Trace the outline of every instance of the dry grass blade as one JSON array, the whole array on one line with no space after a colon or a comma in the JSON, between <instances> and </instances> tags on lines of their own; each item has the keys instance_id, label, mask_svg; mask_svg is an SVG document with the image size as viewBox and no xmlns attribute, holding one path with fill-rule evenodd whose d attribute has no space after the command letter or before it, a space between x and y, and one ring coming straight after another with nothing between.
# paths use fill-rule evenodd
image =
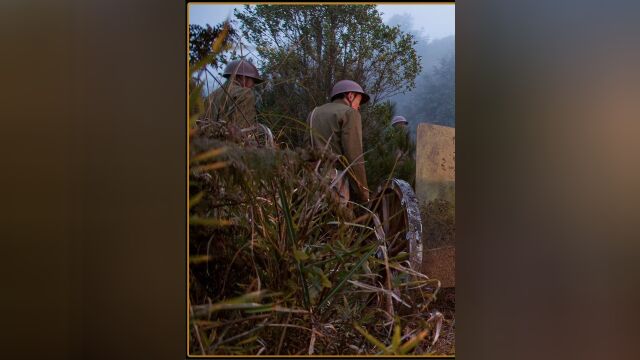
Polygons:
<instances>
[{"instance_id":1,"label":"dry grass blade","mask_svg":"<svg viewBox=\"0 0 640 360\"><path fill-rule=\"evenodd\" d=\"M441 330L444 318L444 315L438 311L435 311L432 316L428 321L429 322L434 322L436 323L435 327L436 327L435 333L431 344L434 345L437 341L440 335Z\"/></svg>"},{"instance_id":2,"label":"dry grass blade","mask_svg":"<svg viewBox=\"0 0 640 360\"><path fill-rule=\"evenodd\" d=\"M394 314L393 302L392 300L394 297L393 288L391 284L391 273L389 269L389 265L386 246L379 246L382 251L384 262L384 267L386 274L386 282L385 284L387 288L388 292L386 293L387 305L387 312L393 320ZM410 307L409 305L406 306Z\"/></svg>"},{"instance_id":3,"label":"dry grass blade","mask_svg":"<svg viewBox=\"0 0 640 360\"><path fill-rule=\"evenodd\" d=\"M197 341L198 341L198 344L203 355L204 353L205 355L205 348L203 344L202 338L200 334L200 330L196 322L194 321L192 321L192 326L193 326ZM190 311L192 316L194 316L193 307L191 307Z\"/></svg>"},{"instance_id":4,"label":"dry grass blade","mask_svg":"<svg viewBox=\"0 0 640 360\"><path fill-rule=\"evenodd\" d=\"M316 339L316 332L312 330L311 335L310 342L309 346L308 355L313 355L314 351L314 346Z\"/></svg>"},{"instance_id":5,"label":"dry grass blade","mask_svg":"<svg viewBox=\"0 0 640 360\"><path fill-rule=\"evenodd\" d=\"M219 303L211 305L197 305L192 307L194 315L197 319L199 317L201 318L218 311L229 310L235 310L258 309L264 309L266 305L257 303Z\"/></svg>"},{"instance_id":6,"label":"dry grass blade","mask_svg":"<svg viewBox=\"0 0 640 360\"><path fill-rule=\"evenodd\" d=\"M358 281L349 280L348 282L356 286L366 290L369 292L374 292L384 294L385 296L389 296L407 307L411 308L411 306L404 301L396 294L392 291L387 289L377 287L362 283Z\"/></svg>"}]
</instances>

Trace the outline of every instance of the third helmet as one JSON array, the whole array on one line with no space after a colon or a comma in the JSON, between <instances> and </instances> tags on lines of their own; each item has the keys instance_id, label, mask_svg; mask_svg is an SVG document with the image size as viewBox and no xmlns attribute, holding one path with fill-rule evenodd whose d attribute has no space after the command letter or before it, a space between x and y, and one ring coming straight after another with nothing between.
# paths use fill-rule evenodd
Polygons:
<instances>
[{"instance_id":1,"label":"third helmet","mask_svg":"<svg viewBox=\"0 0 640 360\"><path fill-rule=\"evenodd\" d=\"M391 125L394 125L398 123L403 123L408 124L408 122L404 116L402 116L398 115L400 116L395 116L392 120Z\"/></svg>"}]
</instances>

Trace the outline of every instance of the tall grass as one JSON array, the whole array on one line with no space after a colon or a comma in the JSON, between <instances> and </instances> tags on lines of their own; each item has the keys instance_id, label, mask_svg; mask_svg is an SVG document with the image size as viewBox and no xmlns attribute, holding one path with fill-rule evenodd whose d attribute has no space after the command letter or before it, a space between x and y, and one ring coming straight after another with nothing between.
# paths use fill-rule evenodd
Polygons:
<instances>
[{"instance_id":1,"label":"tall grass","mask_svg":"<svg viewBox=\"0 0 640 360\"><path fill-rule=\"evenodd\" d=\"M191 109L189 192L189 353L227 355L288 354L419 354L432 353L439 336L443 317L429 308L439 291L439 283L409 268L406 253L402 252L391 258L387 257L386 244L376 239L370 217L365 209L351 210L342 207L330 188L331 159L312 149L280 149L243 146L229 139L230 130L222 122L205 134L196 131L195 120L202 105L198 92L198 82L194 81L190 91ZM204 66L205 60L192 68L194 74Z\"/></svg>"},{"instance_id":2,"label":"tall grass","mask_svg":"<svg viewBox=\"0 0 640 360\"><path fill-rule=\"evenodd\" d=\"M243 147L220 139L196 138L191 145L192 159L189 188L191 199L189 232L191 328L190 350L192 354L359 354L426 352L430 343L425 340L431 329L428 307L438 289L437 282L408 268L406 252L389 259L376 257L386 245L377 241L367 216L357 218L340 206L330 189L329 176L315 171L316 160L325 161L320 154L300 149L288 150ZM396 328L401 326L404 332L402 337L409 345L388 348Z\"/></svg>"}]
</instances>

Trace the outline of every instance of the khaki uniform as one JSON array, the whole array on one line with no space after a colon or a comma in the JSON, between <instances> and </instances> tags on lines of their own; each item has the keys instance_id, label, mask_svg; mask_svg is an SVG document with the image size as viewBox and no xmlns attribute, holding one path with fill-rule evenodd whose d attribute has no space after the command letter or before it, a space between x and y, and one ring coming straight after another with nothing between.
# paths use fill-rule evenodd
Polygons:
<instances>
[{"instance_id":1,"label":"khaki uniform","mask_svg":"<svg viewBox=\"0 0 640 360\"><path fill-rule=\"evenodd\" d=\"M313 146L324 150L328 142L328 150L337 155L345 156L347 164L352 164L349 173L351 189L355 199L362 203L369 200L369 193L364 163L362 137L362 124L360 112L348 106L340 98L314 109L307 120L310 130L310 141ZM345 184L338 184L338 188L342 188ZM338 165L339 170L344 168Z\"/></svg>"},{"instance_id":2,"label":"khaki uniform","mask_svg":"<svg viewBox=\"0 0 640 360\"><path fill-rule=\"evenodd\" d=\"M225 84L211 93L205 100L205 125L212 121L223 121L237 126L240 128L248 128L256 125L256 118L255 97L251 89L242 87L236 80L228 80Z\"/></svg>"}]
</instances>

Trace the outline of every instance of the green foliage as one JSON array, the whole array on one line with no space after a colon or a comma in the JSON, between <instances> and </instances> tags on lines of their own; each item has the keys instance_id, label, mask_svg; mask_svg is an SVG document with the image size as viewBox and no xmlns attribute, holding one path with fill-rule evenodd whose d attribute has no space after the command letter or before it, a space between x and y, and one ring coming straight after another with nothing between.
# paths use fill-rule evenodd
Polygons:
<instances>
[{"instance_id":1,"label":"green foliage","mask_svg":"<svg viewBox=\"0 0 640 360\"><path fill-rule=\"evenodd\" d=\"M264 90L262 97L263 112L283 113L301 121L305 120L312 108L328 101L328 95L334 83L344 78L358 81L372 96L371 104L375 104L394 94L408 90L415 86L414 79L421 70L420 59L413 48L415 43L413 36L402 32L398 28L385 25L375 5L258 5L254 7L245 6L244 11L236 11L235 15L240 21L244 37L254 44L263 62L262 71L273 80ZM305 128L298 122L274 122L270 119L264 119L277 132L284 130L293 145L301 146Z\"/></svg>"},{"instance_id":2,"label":"green foliage","mask_svg":"<svg viewBox=\"0 0 640 360\"><path fill-rule=\"evenodd\" d=\"M228 35L225 35L221 45L223 49L229 48L234 43L233 38L236 34L236 30L230 24L225 22L212 27L207 24L206 27L194 24L189 25L189 64L194 65L212 53L214 41L222 34L226 25L228 28ZM215 56L209 60L209 64L215 67L219 65L223 60L223 51L218 51Z\"/></svg>"}]
</instances>

